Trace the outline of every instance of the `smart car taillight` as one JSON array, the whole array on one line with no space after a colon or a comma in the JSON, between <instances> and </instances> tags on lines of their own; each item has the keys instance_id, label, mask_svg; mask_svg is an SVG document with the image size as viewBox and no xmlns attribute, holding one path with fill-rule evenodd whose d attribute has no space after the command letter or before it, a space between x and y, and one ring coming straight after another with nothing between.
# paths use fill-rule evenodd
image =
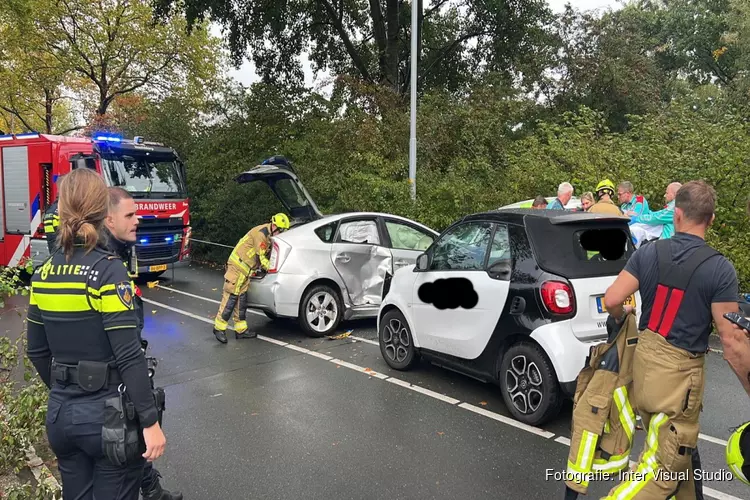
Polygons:
<instances>
[{"instance_id":1,"label":"smart car taillight","mask_svg":"<svg viewBox=\"0 0 750 500\"><path fill-rule=\"evenodd\" d=\"M558 281L549 281L542 284L541 291L542 300L546 308L551 312L555 314L569 314L573 312L575 308L575 299L572 288L566 283Z\"/></svg>"}]
</instances>

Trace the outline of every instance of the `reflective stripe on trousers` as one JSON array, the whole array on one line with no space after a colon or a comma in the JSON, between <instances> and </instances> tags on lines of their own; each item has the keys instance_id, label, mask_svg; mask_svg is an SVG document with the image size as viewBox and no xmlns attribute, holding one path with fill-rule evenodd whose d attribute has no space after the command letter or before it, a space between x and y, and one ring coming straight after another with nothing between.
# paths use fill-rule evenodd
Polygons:
<instances>
[{"instance_id":1,"label":"reflective stripe on trousers","mask_svg":"<svg viewBox=\"0 0 750 500\"><path fill-rule=\"evenodd\" d=\"M648 482L654 478L655 471L660 467L655 457L658 445L658 436L661 427L669 421L667 414L660 413L652 417L649 427L647 438L648 449L644 454L638 467L635 472L631 471L627 473L632 480L624 482L614 490L610 496L604 497L604 500L631 500L645 487Z\"/></svg>"},{"instance_id":2,"label":"reflective stripe on trousers","mask_svg":"<svg viewBox=\"0 0 750 500\"><path fill-rule=\"evenodd\" d=\"M568 460L568 471L571 475L573 481L587 488L588 483L583 475L592 471L600 473L614 473L628 467L635 429L635 415L629 401L627 388L623 386L614 390L613 397L617 408L619 420L628 438L627 447L623 454L609 456L609 459L594 458L597 450L598 435L584 429L575 464ZM612 430L608 419L604 427L604 432L608 433Z\"/></svg>"},{"instance_id":3,"label":"reflective stripe on trousers","mask_svg":"<svg viewBox=\"0 0 750 500\"><path fill-rule=\"evenodd\" d=\"M629 400L628 395L627 388L623 385L614 391L614 400L618 410L618 415L622 428L626 432L628 439L627 449L621 454L617 455L613 455L607 459L600 458L594 459L593 466L593 470L606 473L614 473L619 471L628 466L630 457L630 452L632 448L636 417ZM605 434L610 431L609 419L605 425Z\"/></svg>"}]
</instances>

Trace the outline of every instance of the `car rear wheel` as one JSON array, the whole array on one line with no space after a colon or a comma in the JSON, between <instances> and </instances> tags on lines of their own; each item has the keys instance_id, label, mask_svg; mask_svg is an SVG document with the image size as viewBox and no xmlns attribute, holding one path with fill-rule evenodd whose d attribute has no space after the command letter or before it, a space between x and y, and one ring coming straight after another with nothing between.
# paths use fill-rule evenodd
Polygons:
<instances>
[{"instance_id":1,"label":"car rear wheel","mask_svg":"<svg viewBox=\"0 0 750 500\"><path fill-rule=\"evenodd\" d=\"M499 376L502 395L506 405L513 417L522 422L531 425L540 425L557 415L561 407L562 401L561 391L552 365L545 354L537 345L527 342L521 342L510 347L505 353L501 363Z\"/></svg>"},{"instance_id":2,"label":"car rear wheel","mask_svg":"<svg viewBox=\"0 0 750 500\"><path fill-rule=\"evenodd\" d=\"M330 334L335 331L342 317L342 305L338 293L329 286L325 285L316 285L309 289L304 296L300 308L299 322L306 334L312 337L322 337Z\"/></svg>"},{"instance_id":3,"label":"car rear wheel","mask_svg":"<svg viewBox=\"0 0 750 500\"><path fill-rule=\"evenodd\" d=\"M399 370L406 370L410 368L418 357L411 333L408 325L402 313L398 309L394 309L387 312L382 319L380 323L379 342L381 353L387 364L392 368Z\"/></svg>"}]
</instances>

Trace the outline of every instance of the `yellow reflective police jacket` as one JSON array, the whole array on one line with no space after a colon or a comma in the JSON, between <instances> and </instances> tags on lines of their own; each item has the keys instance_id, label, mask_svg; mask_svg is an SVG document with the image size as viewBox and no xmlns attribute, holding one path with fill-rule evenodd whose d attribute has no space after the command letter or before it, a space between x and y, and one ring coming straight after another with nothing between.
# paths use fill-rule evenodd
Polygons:
<instances>
[{"instance_id":1,"label":"yellow reflective police jacket","mask_svg":"<svg viewBox=\"0 0 750 500\"><path fill-rule=\"evenodd\" d=\"M151 391L146 360L141 348L132 285L121 259L100 246L87 253L80 247L76 247L70 259L66 260L62 251L56 252L34 271L31 281L31 289L27 321L28 356L46 385L52 389L51 399L56 387L51 368L52 359L61 365L76 366L81 362L99 362L115 364L143 426L148 427L157 421L157 411ZM84 397L91 393L81 389L79 396ZM116 389L101 387L96 389L112 391ZM68 393L76 388L68 388Z\"/></svg>"},{"instance_id":2,"label":"yellow reflective police jacket","mask_svg":"<svg viewBox=\"0 0 750 500\"><path fill-rule=\"evenodd\" d=\"M569 488L585 495L591 478L607 479L605 474L613 475L628 467L636 424L636 417L631 404L633 357L639 334L635 314L630 313L614 336L591 349L587 365L579 374L574 399L570 449L567 464L566 484Z\"/></svg>"}]
</instances>

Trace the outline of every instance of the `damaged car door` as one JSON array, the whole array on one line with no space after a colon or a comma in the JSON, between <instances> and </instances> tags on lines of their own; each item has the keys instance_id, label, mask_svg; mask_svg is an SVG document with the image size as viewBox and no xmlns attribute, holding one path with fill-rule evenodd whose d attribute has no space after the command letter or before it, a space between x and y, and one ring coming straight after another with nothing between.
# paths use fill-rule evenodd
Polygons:
<instances>
[{"instance_id":1,"label":"damaged car door","mask_svg":"<svg viewBox=\"0 0 750 500\"><path fill-rule=\"evenodd\" d=\"M349 218L341 220L331 251L331 259L336 270L345 284L350 301L354 307L360 306L379 305L382 298L382 291L386 273L392 272L392 255L390 250L382 244L383 238L376 218Z\"/></svg>"}]
</instances>

